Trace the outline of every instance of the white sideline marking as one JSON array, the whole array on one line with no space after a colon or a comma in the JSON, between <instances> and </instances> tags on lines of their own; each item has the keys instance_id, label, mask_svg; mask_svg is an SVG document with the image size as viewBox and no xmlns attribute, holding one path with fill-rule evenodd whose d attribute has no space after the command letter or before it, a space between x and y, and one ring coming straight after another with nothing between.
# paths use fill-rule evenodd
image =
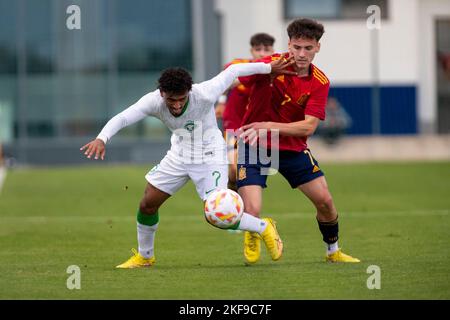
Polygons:
<instances>
[{"instance_id":1,"label":"white sideline marking","mask_svg":"<svg viewBox=\"0 0 450 320\"><path fill-rule=\"evenodd\" d=\"M25 220L31 223L45 223L51 221L77 220L105 223L109 220L113 222L134 222L136 218L132 215L128 216L82 216L70 215L68 216L22 216L18 217L14 216L0 216L1 221L13 220ZM450 216L450 210L423 210L399 211L377 211L361 212L355 211L342 213L342 216L347 217L353 217L362 218L366 217L370 218L395 216L399 217L408 216ZM272 216L276 219L278 217L299 219L311 219L315 217L315 213L311 211L312 212L297 212L275 213L266 213L262 216ZM164 219L170 219L197 220L203 218L201 211L200 213L194 214L175 215L168 213L164 215Z\"/></svg>"},{"instance_id":2,"label":"white sideline marking","mask_svg":"<svg viewBox=\"0 0 450 320\"><path fill-rule=\"evenodd\" d=\"M362 218L366 217L389 216L446 216L450 214L450 210L442 209L424 209L422 210L411 210L385 211L365 211L367 212L359 211L347 211L343 210L339 211L339 216L346 217L353 217ZM274 216L289 217L308 217L315 216L314 209L310 212L293 212L275 213ZM270 215L269 213L265 215Z\"/></svg>"},{"instance_id":3,"label":"white sideline marking","mask_svg":"<svg viewBox=\"0 0 450 320\"><path fill-rule=\"evenodd\" d=\"M5 168L4 167L0 167L0 195L2 190L2 189L4 181L5 181L7 172Z\"/></svg>"}]
</instances>

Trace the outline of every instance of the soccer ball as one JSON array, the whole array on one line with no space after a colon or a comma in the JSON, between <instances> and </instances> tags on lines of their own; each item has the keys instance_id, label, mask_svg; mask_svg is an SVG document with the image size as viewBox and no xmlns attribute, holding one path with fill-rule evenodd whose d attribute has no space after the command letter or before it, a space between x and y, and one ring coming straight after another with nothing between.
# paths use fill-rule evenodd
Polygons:
<instances>
[{"instance_id":1,"label":"soccer ball","mask_svg":"<svg viewBox=\"0 0 450 320\"><path fill-rule=\"evenodd\" d=\"M217 189L208 196L205 202L204 212L206 220L213 226L223 229L227 229L233 226L240 221L241 217L242 217L244 208L243 201L239 194L229 189Z\"/></svg>"}]
</instances>

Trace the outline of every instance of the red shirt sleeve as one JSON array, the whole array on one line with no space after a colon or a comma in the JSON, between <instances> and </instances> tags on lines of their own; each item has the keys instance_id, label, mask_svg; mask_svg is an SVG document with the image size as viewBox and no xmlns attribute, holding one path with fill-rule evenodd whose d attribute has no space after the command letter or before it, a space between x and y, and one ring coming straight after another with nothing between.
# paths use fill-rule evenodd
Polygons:
<instances>
[{"instance_id":1,"label":"red shirt sleeve","mask_svg":"<svg viewBox=\"0 0 450 320\"><path fill-rule=\"evenodd\" d=\"M305 115L315 116L321 120L325 120L325 109L327 101L329 89L329 81L325 84L319 84L311 94L306 106L305 111Z\"/></svg>"}]
</instances>

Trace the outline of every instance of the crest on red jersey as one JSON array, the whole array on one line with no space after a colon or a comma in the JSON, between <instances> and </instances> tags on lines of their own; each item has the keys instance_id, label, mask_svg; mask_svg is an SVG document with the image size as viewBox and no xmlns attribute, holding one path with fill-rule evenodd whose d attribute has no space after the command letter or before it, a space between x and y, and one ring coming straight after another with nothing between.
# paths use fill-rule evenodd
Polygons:
<instances>
[{"instance_id":1,"label":"crest on red jersey","mask_svg":"<svg viewBox=\"0 0 450 320\"><path fill-rule=\"evenodd\" d=\"M297 105L298 104L303 108L307 107L306 106L307 101L309 100L310 95L309 91L308 93L305 93L301 95L297 101Z\"/></svg>"}]
</instances>

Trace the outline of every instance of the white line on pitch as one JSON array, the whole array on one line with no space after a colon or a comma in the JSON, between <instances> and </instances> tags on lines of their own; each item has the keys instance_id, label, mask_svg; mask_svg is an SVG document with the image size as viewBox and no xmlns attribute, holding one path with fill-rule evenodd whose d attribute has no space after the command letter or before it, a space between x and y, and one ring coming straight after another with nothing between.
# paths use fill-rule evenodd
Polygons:
<instances>
[{"instance_id":1,"label":"white line on pitch","mask_svg":"<svg viewBox=\"0 0 450 320\"><path fill-rule=\"evenodd\" d=\"M72 215L50 216L38 216L1 216L0 220L4 221L11 220L26 220L29 222L40 223L44 223L48 221L63 220L77 220L97 222L104 222L133 221L136 219L134 215L108 216L80 216ZM371 218L391 216L446 216L450 215L450 210L437 210L427 210L423 210L399 211L377 211L359 212L357 211L343 212L341 216L348 217L354 217L361 218L366 217ZM310 218L315 216L314 212L295 212L273 213L264 213L263 216L268 216L288 218L298 218L303 219ZM202 218L204 217L200 211L194 215L193 213L182 215L176 215L168 212L164 214L164 219L169 219L192 220Z\"/></svg>"},{"instance_id":2,"label":"white line on pitch","mask_svg":"<svg viewBox=\"0 0 450 320\"><path fill-rule=\"evenodd\" d=\"M2 189L4 181L5 181L7 172L5 168L2 166L0 166L0 195L2 190Z\"/></svg>"}]
</instances>

